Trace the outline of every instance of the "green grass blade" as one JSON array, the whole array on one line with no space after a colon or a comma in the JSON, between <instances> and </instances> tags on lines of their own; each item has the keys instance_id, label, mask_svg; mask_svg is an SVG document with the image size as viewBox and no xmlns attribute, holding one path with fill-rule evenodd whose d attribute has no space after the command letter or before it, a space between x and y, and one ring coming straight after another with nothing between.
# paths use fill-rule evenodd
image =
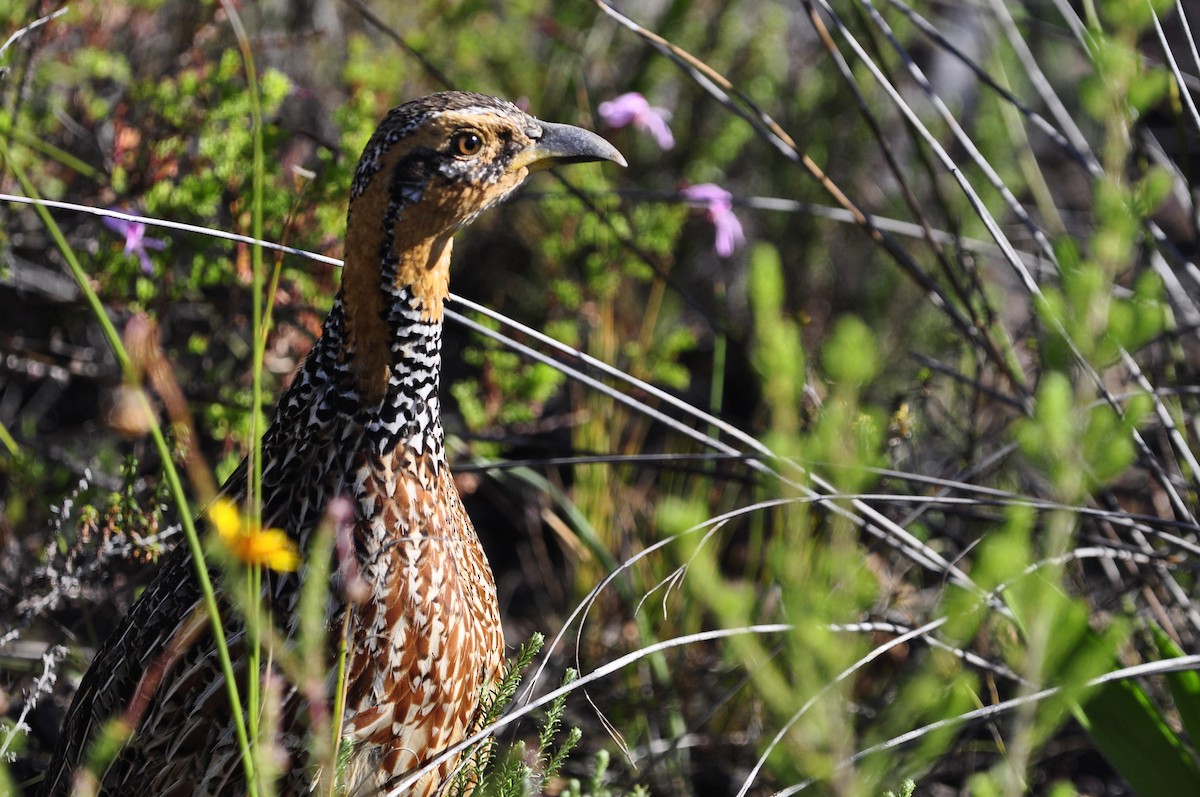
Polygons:
<instances>
[{"instance_id":1,"label":"green grass blade","mask_svg":"<svg viewBox=\"0 0 1200 797\"><path fill-rule=\"evenodd\" d=\"M1165 679L1171 693L1183 727L1193 742L1200 739L1200 674L1193 669L1166 674ZM1166 633L1159 626L1153 626L1151 630L1160 654L1164 659L1184 656L1182 651Z\"/></svg>"},{"instance_id":2,"label":"green grass blade","mask_svg":"<svg viewBox=\"0 0 1200 797\"><path fill-rule=\"evenodd\" d=\"M192 554L206 610L210 620L235 724L236 739L245 759L248 783L254 784L253 766L248 757L249 745L241 701L215 592L208 570L203 549L181 478L172 458L172 453L148 399L143 394L141 398L147 418L154 419L148 430L162 461L163 473L178 511L186 542ZM132 361L99 296L93 288L81 263L66 237L45 206L34 202L35 210L75 279L124 375L132 374ZM29 177L12 158L5 138L0 135L0 162L10 170L28 197L38 200L39 194Z\"/></svg>"},{"instance_id":3,"label":"green grass blade","mask_svg":"<svg viewBox=\"0 0 1200 797\"><path fill-rule=\"evenodd\" d=\"M1115 769L1144 797L1193 797L1200 792L1200 769L1178 736L1173 732L1139 685L1130 681L1117 681L1100 686L1076 711L1077 718Z\"/></svg>"}]
</instances>

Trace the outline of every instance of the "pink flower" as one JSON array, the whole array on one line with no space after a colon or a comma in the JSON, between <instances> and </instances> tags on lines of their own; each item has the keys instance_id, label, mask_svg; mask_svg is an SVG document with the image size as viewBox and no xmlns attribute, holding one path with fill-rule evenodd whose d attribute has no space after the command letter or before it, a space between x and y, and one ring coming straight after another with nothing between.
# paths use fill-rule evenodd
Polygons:
<instances>
[{"instance_id":1,"label":"pink flower","mask_svg":"<svg viewBox=\"0 0 1200 797\"><path fill-rule=\"evenodd\" d=\"M630 92L599 104L598 111L602 121L609 129L619 129L632 124L639 129L652 135L661 149L666 150L673 148L675 141L667 123L672 113L666 108L651 106L642 94L635 92Z\"/></svg>"},{"instance_id":2,"label":"pink flower","mask_svg":"<svg viewBox=\"0 0 1200 797\"><path fill-rule=\"evenodd\" d=\"M742 225L732 209L732 194L714 183L705 183L684 188L679 192L692 206L704 208L708 219L715 226L715 251L720 257L728 258L734 250L745 241Z\"/></svg>"},{"instance_id":3,"label":"pink flower","mask_svg":"<svg viewBox=\"0 0 1200 797\"><path fill-rule=\"evenodd\" d=\"M142 271L148 275L153 272L153 265L146 250L147 247L161 251L167 246L163 240L145 236L146 230L146 224L139 222L134 222L106 216L102 221L108 228L125 237L124 253L137 255Z\"/></svg>"}]
</instances>

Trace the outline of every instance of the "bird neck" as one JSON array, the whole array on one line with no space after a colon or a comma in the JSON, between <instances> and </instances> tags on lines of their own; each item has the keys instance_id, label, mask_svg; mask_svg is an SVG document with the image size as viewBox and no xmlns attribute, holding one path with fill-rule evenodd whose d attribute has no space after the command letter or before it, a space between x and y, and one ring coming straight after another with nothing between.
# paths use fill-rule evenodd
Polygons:
<instances>
[{"instance_id":1,"label":"bird neck","mask_svg":"<svg viewBox=\"0 0 1200 797\"><path fill-rule=\"evenodd\" d=\"M444 455L440 408L442 321L439 297L437 315L433 315L412 285L403 285L391 291L385 315L388 356L385 385L380 400L366 405L367 414L366 427L368 445L380 457L402 446L408 453L429 457L434 463L443 463Z\"/></svg>"},{"instance_id":2,"label":"bird neck","mask_svg":"<svg viewBox=\"0 0 1200 797\"><path fill-rule=\"evenodd\" d=\"M383 225L364 229L356 225L353 210L348 225L341 300L344 322L343 357L349 366L366 416L371 448L381 455L402 444L420 454L433 455L439 462L443 457L439 398L443 304L447 295L452 242L449 232L427 237L405 233L422 228L418 220L406 219L399 224L399 209L393 206L380 215L364 214L365 218L385 219Z\"/></svg>"},{"instance_id":3,"label":"bird neck","mask_svg":"<svg viewBox=\"0 0 1200 797\"><path fill-rule=\"evenodd\" d=\"M452 242L449 233L405 241L404 228L415 225L391 223L365 229L354 223L356 214L352 212L348 227L342 289L345 303L347 347L364 401L372 404L383 399L393 355L393 320L414 315L423 321L441 323L442 305L448 291Z\"/></svg>"}]
</instances>

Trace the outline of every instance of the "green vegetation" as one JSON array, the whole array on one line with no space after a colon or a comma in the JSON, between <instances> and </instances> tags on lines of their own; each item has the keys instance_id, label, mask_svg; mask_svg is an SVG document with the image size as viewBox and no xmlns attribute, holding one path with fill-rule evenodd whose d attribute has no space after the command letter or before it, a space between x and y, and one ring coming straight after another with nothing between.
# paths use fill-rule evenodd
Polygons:
<instances>
[{"instance_id":1,"label":"green vegetation","mask_svg":"<svg viewBox=\"0 0 1200 797\"><path fill-rule=\"evenodd\" d=\"M1173 3L1103 0L1066 20L1055 5L679 0L648 11L628 5L643 34L597 4L559 2L370 4L387 31L341 3L336 26L241 3L247 35L241 38L225 4L145 2L80 5L19 35L0 56L0 192L198 226L188 231L110 222L78 209L0 201L0 543L0 689L7 699L0 792L27 792L50 752L51 734L83 661L128 605L150 561L174 544L214 549L198 508L253 447L278 393L313 341L339 279L331 264L204 233L233 233L337 258L353 164L380 116L402 100L452 85L523 101L535 115L604 131L630 160L628 171L587 167L540 179L457 240L453 291L499 315L451 305L494 335L447 326L445 412L461 488L498 573L509 639L528 639L479 725L506 724L473 749L456 789L490 795L740 793L1070 795L1130 787L1140 795L1200 794L1200 615L1195 608L1200 464L1195 456L1197 169L1196 63ZM271 666L320 695L329 670L321 622L327 578L306 591L301 634L285 645L257 602L258 566L223 564ZM256 794L271 794L273 682L251 683L243 743ZM674 136L667 150L643 123L608 126L599 106L635 90ZM341 749L334 726L315 732L312 753L334 794ZM27 4L0 0L3 39L35 21ZM679 192L709 182L732 195L703 200ZM511 718L560 682L536 717Z\"/></svg>"}]
</instances>

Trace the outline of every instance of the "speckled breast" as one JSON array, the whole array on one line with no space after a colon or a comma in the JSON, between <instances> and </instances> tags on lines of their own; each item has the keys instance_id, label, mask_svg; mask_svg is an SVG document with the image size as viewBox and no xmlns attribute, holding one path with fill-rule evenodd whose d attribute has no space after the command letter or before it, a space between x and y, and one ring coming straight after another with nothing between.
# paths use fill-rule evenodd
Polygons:
<instances>
[{"instance_id":1,"label":"speckled breast","mask_svg":"<svg viewBox=\"0 0 1200 797\"><path fill-rule=\"evenodd\" d=\"M414 770L472 731L483 689L493 687L500 676L504 646L494 579L479 540L464 510L448 468L444 463L415 461L411 451L361 466L354 485L361 513L357 533L362 575L373 596L352 610L346 709L346 734L359 743L348 773L350 782L378 786ZM454 768L451 760L423 778L409 794L432 794Z\"/></svg>"}]
</instances>

